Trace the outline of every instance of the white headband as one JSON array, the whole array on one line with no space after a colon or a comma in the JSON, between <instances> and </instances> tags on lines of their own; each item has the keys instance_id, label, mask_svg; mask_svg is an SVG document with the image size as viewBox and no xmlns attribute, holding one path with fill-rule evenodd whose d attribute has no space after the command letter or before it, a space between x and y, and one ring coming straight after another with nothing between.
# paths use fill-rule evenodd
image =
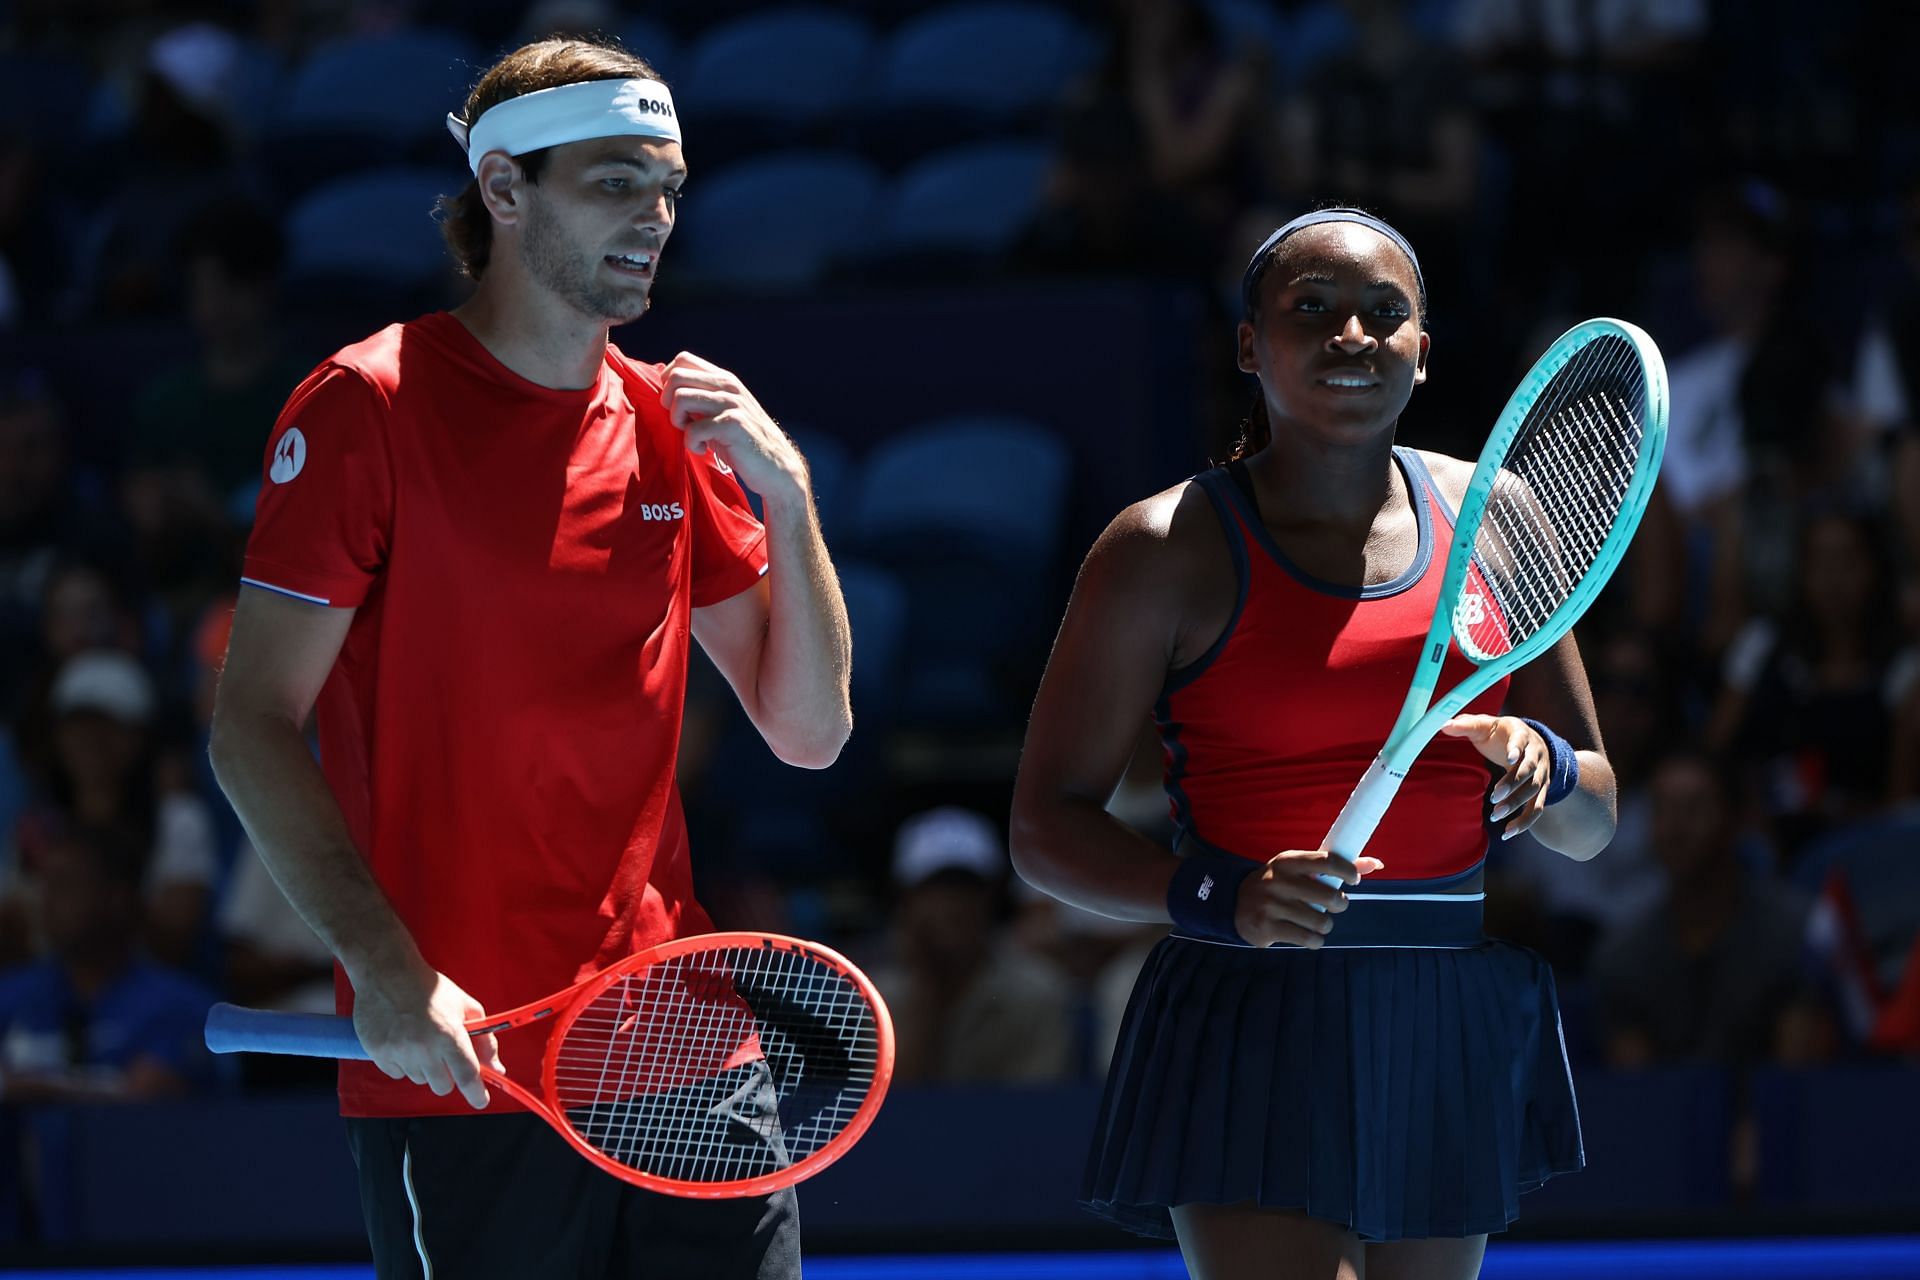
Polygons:
<instances>
[{"instance_id":1,"label":"white headband","mask_svg":"<svg viewBox=\"0 0 1920 1280\"><path fill-rule=\"evenodd\" d=\"M472 125L449 113L446 119L449 131L468 153L470 168L477 174L482 156L493 150L515 156L565 143L615 136L646 136L681 142L681 133L671 96L663 81L643 79L586 81L533 92L505 100L484 112Z\"/></svg>"}]
</instances>

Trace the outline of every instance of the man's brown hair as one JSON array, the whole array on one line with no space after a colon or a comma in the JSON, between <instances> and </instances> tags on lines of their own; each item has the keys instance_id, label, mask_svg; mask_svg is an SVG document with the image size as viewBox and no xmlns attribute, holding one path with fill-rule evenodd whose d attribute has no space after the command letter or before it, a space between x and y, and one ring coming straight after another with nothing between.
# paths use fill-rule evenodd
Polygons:
<instances>
[{"instance_id":1,"label":"man's brown hair","mask_svg":"<svg viewBox=\"0 0 1920 1280\"><path fill-rule=\"evenodd\" d=\"M523 46L503 58L481 77L469 94L461 114L469 126L494 105L525 94L570 84L599 80L662 79L652 66L611 39L555 37ZM480 280L490 259L493 237L492 219L480 195L477 181L470 180L458 195L440 197L438 204L442 235L465 276ZM517 157L529 181L537 183L548 153L543 149Z\"/></svg>"}]
</instances>

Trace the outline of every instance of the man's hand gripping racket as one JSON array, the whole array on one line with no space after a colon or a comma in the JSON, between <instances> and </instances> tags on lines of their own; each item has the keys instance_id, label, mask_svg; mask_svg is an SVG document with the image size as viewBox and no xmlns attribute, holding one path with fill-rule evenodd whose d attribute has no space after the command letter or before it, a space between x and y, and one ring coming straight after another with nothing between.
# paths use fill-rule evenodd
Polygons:
<instances>
[{"instance_id":1,"label":"man's hand gripping racket","mask_svg":"<svg viewBox=\"0 0 1920 1280\"><path fill-rule=\"evenodd\" d=\"M484 1080L545 1119L588 1160L617 1177L651 1190L697 1198L763 1195L801 1181L838 1159L871 1125L891 1078L895 1046L889 1013L870 980L841 955L816 944L772 934L717 933L671 941L634 956L546 999L469 1022ZM219 1003L207 1015L206 1042L214 1052L249 1051L369 1060L350 1018L266 1012ZM538 1022L549 1026L537 1094L499 1072L491 1038Z\"/></svg>"},{"instance_id":2,"label":"man's hand gripping racket","mask_svg":"<svg viewBox=\"0 0 1920 1280\"><path fill-rule=\"evenodd\" d=\"M1558 641L1593 602L1623 555L1651 495L1664 447L1669 408L1665 364L1650 337L1636 326L1609 318L1580 323L1557 340L1530 370L1510 399L1484 447L1460 509L1436 609L1407 699L1385 745L1351 795L1323 844L1352 863L1362 852L1417 756L1434 734L1481 692ZM1477 669L1436 701L1434 694L1450 645L1455 645Z\"/></svg>"}]
</instances>

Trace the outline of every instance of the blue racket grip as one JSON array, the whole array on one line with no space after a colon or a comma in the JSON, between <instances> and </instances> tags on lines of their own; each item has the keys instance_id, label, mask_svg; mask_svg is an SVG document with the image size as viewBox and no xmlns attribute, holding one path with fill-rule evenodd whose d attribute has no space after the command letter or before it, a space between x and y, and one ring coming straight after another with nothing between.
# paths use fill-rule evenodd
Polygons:
<instances>
[{"instance_id":1,"label":"blue racket grip","mask_svg":"<svg viewBox=\"0 0 1920 1280\"><path fill-rule=\"evenodd\" d=\"M216 1053L249 1052L356 1060L371 1060L355 1033L351 1017L266 1011L245 1008L224 1002L213 1005L207 1016L204 1034L208 1049Z\"/></svg>"}]
</instances>

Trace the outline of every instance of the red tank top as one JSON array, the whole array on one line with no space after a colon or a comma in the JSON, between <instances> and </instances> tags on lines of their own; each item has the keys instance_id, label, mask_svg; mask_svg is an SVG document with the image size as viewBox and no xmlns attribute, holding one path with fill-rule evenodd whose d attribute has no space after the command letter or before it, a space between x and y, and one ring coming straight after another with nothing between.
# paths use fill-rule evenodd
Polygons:
<instances>
[{"instance_id":1,"label":"red tank top","mask_svg":"<svg viewBox=\"0 0 1920 1280\"><path fill-rule=\"evenodd\" d=\"M1165 783L1179 840L1261 861L1284 849L1317 849L1357 782L1386 740L1405 700L1441 585L1454 517L1417 453L1396 447L1394 453L1414 500L1419 542L1411 567L1390 582L1358 589L1317 580L1287 560L1227 468L1196 477L1224 525L1238 580L1237 606L1223 634L1197 662L1171 673L1154 711L1165 750ZM1462 740L1436 736L1420 755L1367 848L1387 866L1369 882L1450 877L1471 871L1489 847L1486 796L1492 774L1480 753ZM1503 679L1468 705L1471 712L1497 714L1510 683ZM1445 690L1470 674L1472 667L1451 647L1438 687Z\"/></svg>"}]
</instances>

